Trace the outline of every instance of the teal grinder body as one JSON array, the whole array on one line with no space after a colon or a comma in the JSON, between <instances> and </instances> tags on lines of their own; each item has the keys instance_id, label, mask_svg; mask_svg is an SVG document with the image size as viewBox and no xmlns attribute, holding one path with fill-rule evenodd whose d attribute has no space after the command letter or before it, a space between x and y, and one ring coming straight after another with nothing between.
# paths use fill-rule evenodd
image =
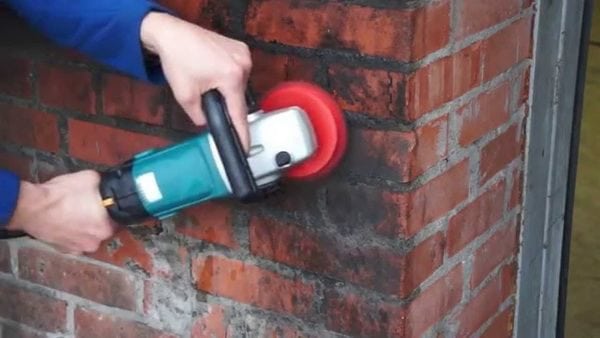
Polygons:
<instances>
[{"instance_id":1,"label":"teal grinder body","mask_svg":"<svg viewBox=\"0 0 600 338\"><path fill-rule=\"evenodd\" d=\"M258 111L248 116L251 139L251 146L248 153L244 152L228 113L222 96L216 91L211 91L203 95L202 102L209 130L180 143L159 149L153 149L140 153L124 163L103 173L100 186L100 191L103 203L112 218L120 224L125 225L141 222L148 218L165 219L190 206L208 201L233 197L244 202L258 200L277 189L279 180L285 170L310 158L317 149L315 133L306 112L297 107L288 107L268 112Z\"/></svg>"}]
</instances>

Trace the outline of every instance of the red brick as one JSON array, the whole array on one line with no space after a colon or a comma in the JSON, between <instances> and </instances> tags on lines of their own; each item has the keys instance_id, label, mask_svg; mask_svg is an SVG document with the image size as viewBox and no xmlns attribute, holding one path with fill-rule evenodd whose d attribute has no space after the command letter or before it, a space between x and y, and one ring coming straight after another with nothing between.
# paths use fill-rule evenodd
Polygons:
<instances>
[{"instance_id":1,"label":"red brick","mask_svg":"<svg viewBox=\"0 0 600 338\"><path fill-rule=\"evenodd\" d=\"M465 37L500 23L516 15L520 9L520 0L505 0L501 1L491 0L464 0L459 2L458 11L459 20L458 27L458 33L460 37Z\"/></svg>"},{"instance_id":2,"label":"red brick","mask_svg":"<svg viewBox=\"0 0 600 338\"><path fill-rule=\"evenodd\" d=\"M8 56L4 56L0 58L0 92L6 94L23 98L30 98L33 93L31 78L32 64L30 60Z\"/></svg>"},{"instance_id":3,"label":"red brick","mask_svg":"<svg viewBox=\"0 0 600 338\"><path fill-rule=\"evenodd\" d=\"M41 103L53 107L60 108L64 108L84 113L95 114L96 96L93 87L91 74L88 70L55 65L40 65L39 72L39 94Z\"/></svg>"},{"instance_id":4,"label":"red brick","mask_svg":"<svg viewBox=\"0 0 600 338\"><path fill-rule=\"evenodd\" d=\"M409 179L413 180L447 156L448 148L448 116L445 115L416 129L416 143L413 155L413 162L410 169Z\"/></svg>"},{"instance_id":5,"label":"red brick","mask_svg":"<svg viewBox=\"0 0 600 338\"><path fill-rule=\"evenodd\" d=\"M126 267L129 265L133 265L138 267L149 274L154 272L154 264L152 255L147 251L143 243L134 237L128 229L122 228L110 239L102 243L98 251L88 255L97 260L103 261L120 267Z\"/></svg>"},{"instance_id":6,"label":"red brick","mask_svg":"<svg viewBox=\"0 0 600 338\"><path fill-rule=\"evenodd\" d=\"M478 329L491 317L498 311L499 306L515 292L516 284L516 270L514 266L505 266L496 277L495 277L473 297L458 316L457 321L459 325L459 329L457 335L462 337L469 336Z\"/></svg>"},{"instance_id":7,"label":"red brick","mask_svg":"<svg viewBox=\"0 0 600 338\"><path fill-rule=\"evenodd\" d=\"M407 277L407 285L406 290L411 292L416 288L426 279L439 267L441 266L443 260L444 240L442 233L436 233L416 247L407 256L405 273Z\"/></svg>"},{"instance_id":8,"label":"red brick","mask_svg":"<svg viewBox=\"0 0 600 338\"><path fill-rule=\"evenodd\" d=\"M59 145L59 135L56 116L32 109L15 107L5 104L0 104L0 142L12 143L44 150L50 152L54 152L58 151Z\"/></svg>"},{"instance_id":9,"label":"red brick","mask_svg":"<svg viewBox=\"0 0 600 338\"><path fill-rule=\"evenodd\" d=\"M375 177L404 182L412 181L424 172L446 157L448 148L448 116L443 116L419 127L414 131L403 132L399 131L351 130L350 143L346 156L346 164L352 172L369 177Z\"/></svg>"},{"instance_id":10,"label":"red brick","mask_svg":"<svg viewBox=\"0 0 600 338\"><path fill-rule=\"evenodd\" d=\"M7 241L2 241L4 242L0 242L0 271L3 272L9 273L11 272L10 253L9 247Z\"/></svg>"},{"instance_id":11,"label":"red brick","mask_svg":"<svg viewBox=\"0 0 600 338\"><path fill-rule=\"evenodd\" d=\"M0 167L6 170L10 170L16 174L22 179L31 179L31 175L30 166L32 165L31 160L27 157L23 155L19 155L0 150Z\"/></svg>"},{"instance_id":12,"label":"red brick","mask_svg":"<svg viewBox=\"0 0 600 338\"><path fill-rule=\"evenodd\" d=\"M508 209L511 210L515 208L520 205L521 205L522 201L523 177L523 172L520 167L513 170L512 179L513 180L511 189L510 198L508 206Z\"/></svg>"},{"instance_id":13,"label":"red brick","mask_svg":"<svg viewBox=\"0 0 600 338\"><path fill-rule=\"evenodd\" d=\"M288 81L301 81L314 82L318 67L318 62L309 59L305 59L289 55L278 55L272 54L255 48L252 52L253 65L251 77L251 82L252 88L256 95L260 96L281 82Z\"/></svg>"},{"instance_id":14,"label":"red brick","mask_svg":"<svg viewBox=\"0 0 600 338\"><path fill-rule=\"evenodd\" d=\"M165 146L169 144L168 140L155 136L146 135L82 121L76 120L69 120L69 152L73 157L90 162L108 165L115 165L129 159L134 155L143 151Z\"/></svg>"},{"instance_id":15,"label":"red brick","mask_svg":"<svg viewBox=\"0 0 600 338\"><path fill-rule=\"evenodd\" d=\"M246 20L246 31L263 40L277 42L295 46L318 48L350 49L365 54L386 57L405 61L418 59L446 45L449 39L450 1L440 1L428 6L416 9L381 9L369 7L336 3L316 4L301 4L292 0L254 0L250 4Z\"/></svg>"},{"instance_id":16,"label":"red brick","mask_svg":"<svg viewBox=\"0 0 600 338\"><path fill-rule=\"evenodd\" d=\"M26 290L15 287L4 283L0 283L0 312L0 316L14 321L19 322L39 330L56 333L65 332L66 326L66 302L54 299Z\"/></svg>"},{"instance_id":17,"label":"red brick","mask_svg":"<svg viewBox=\"0 0 600 338\"><path fill-rule=\"evenodd\" d=\"M202 0L198 1L180 0L159 0L159 3L171 9L180 17L186 20L197 24L203 27L221 32L230 27L230 21L228 9L229 5L223 1L215 0Z\"/></svg>"},{"instance_id":18,"label":"red brick","mask_svg":"<svg viewBox=\"0 0 600 338\"><path fill-rule=\"evenodd\" d=\"M426 113L462 95L481 84L481 43L476 43L455 54L439 59L408 76L406 87L406 98L405 118L412 121L418 119Z\"/></svg>"},{"instance_id":19,"label":"red brick","mask_svg":"<svg viewBox=\"0 0 600 338\"><path fill-rule=\"evenodd\" d=\"M218 305L210 304L206 313L203 314L195 320L191 330L191 338L209 338L213 337L218 338L223 338L228 337L228 324L227 315L225 309Z\"/></svg>"},{"instance_id":20,"label":"red brick","mask_svg":"<svg viewBox=\"0 0 600 338\"><path fill-rule=\"evenodd\" d=\"M403 75L399 73L381 70L360 69L347 67L339 64L330 65L329 72L329 83L335 96L336 100L340 105L342 109L357 112L362 112L374 117L385 118L399 118L404 104L401 87L403 84Z\"/></svg>"},{"instance_id":21,"label":"red brick","mask_svg":"<svg viewBox=\"0 0 600 338\"><path fill-rule=\"evenodd\" d=\"M166 110L170 112L170 116L171 128L178 130L184 131L192 134L196 134L207 130L207 125L195 125L191 119L179 104L176 100L171 90L166 93L166 101L165 105L167 108Z\"/></svg>"},{"instance_id":22,"label":"red brick","mask_svg":"<svg viewBox=\"0 0 600 338\"><path fill-rule=\"evenodd\" d=\"M412 192L408 193L405 199L407 205L404 210L408 210L405 232L407 236L411 236L417 233L426 225L438 219L454 208L468 197L469 183L469 174L468 161L461 162L419 188Z\"/></svg>"},{"instance_id":23,"label":"red brick","mask_svg":"<svg viewBox=\"0 0 600 338\"><path fill-rule=\"evenodd\" d=\"M358 248L348 247L328 237L309 232L291 224L285 224L271 219L261 218L252 218L250 226L250 247L253 254L304 269L361 285L368 288L405 297L438 267L442 264L443 238L438 233L422 243L405 256L393 253L387 250L374 247L362 247Z\"/></svg>"},{"instance_id":24,"label":"red brick","mask_svg":"<svg viewBox=\"0 0 600 338\"><path fill-rule=\"evenodd\" d=\"M325 302L324 306L326 315L326 327L331 330L354 336L367 337L404 337L405 325L405 310L401 307L377 301L370 301L355 294L344 294L340 292L332 290L328 290L325 294Z\"/></svg>"},{"instance_id":25,"label":"red brick","mask_svg":"<svg viewBox=\"0 0 600 338\"><path fill-rule=\"evenodd\" d=\"M105 115L115 116L147 123L160 125L164 122L165 114L165 98L161 87L149 84L126 77L112 74L107 74L103 76L102 95Z\"/></svg>"},{"instance_id":26,"label":"red brick","mask_svg":"<svg viewBox=\"0 0 600 338\"><path fill-rule=\"evenodd\" d=\"M196 259L193 263L193 271L197 288L202 291L219 296L230 298L239 302L245 303L268 310L289 313L299 317L305 317L310 314L315 295L315 286L301 281L289 279L281 276L276 273L239 261L221 257L210 256Z\"/></svg>"},{"instance_id":27,"label":"red brick","mask_svg":"<svg viewBox=\"0 0 600 338\"><path fill-rule=\"evenodd\" d=\"M52 50L51 54L49 54L47 59L59 58L60 59L71 63L80 64L84 64L96 63L96 61L91 58L87 55L75 49L67 48L58 48Z\"/></svg>"},{"instance_id":28,"label":"red brick","mask_svg":"<svg viewBox=\"0 0 600 338\"><path fill-rule=\"evenodd\" d=\"M422 291L422 293L409 304L406 319L406 332L405 337L420 337L427 329L447 315L460 301L462 297L463 283L463 270L462 265L458 265L428 288Z\"/></svg>"},{"instance_id":29,"label":"red brick","mask_svg":"<svg viewBox=\"0 0 600 338\"><path fill-rule=\"evenodd\" d=\"M463 161L439 176L412 191L404 193L380 192L369 194L369 198L361 205L355 205L356 209L368 205L376 205L379 211L375 218L369 220L374 223L375 231L381 235L393 237L412 237L428 224L438 219L467 199L469 188L469 174L468 161Z\"/></svg>"},{"instance_id":30,"label":"red brick","mask_svg":"<svg viewBox=\"0 0 600 338\"><path fill-rule=\"evenodd\" d=\"M215 202L213 203L206 203L185 210L175 218L176 227L177 231L187 236L213 243L222 245L233 248L237 248L239 246L234 236L232 218L232 211L231 206L222 202Z\"/></svg>"},{"instance_id":31,"label":"red brick","mask_svg":"<svg viewBox=\"0 0 600 338\"><path fill-rule=\"evenodd\" d=\"M514 308L510 307L505 310L493 320L492 324L488 327L480 337L483 338L508 338L513 336L513 322Z\"/></svg>"},{"instance_id":32,"label":"red brick","mask_svg":"<svg viewBox=\"0 0 600 338\"><path fill-rule=\"evenodd\" d=\"M175 335L152 328L139 322L131 321L114 315L104 314L88 309L79 307L75 311L74 317L75 327L75 337L80 338L103 338L107 337L134 338L142 337L147 338L175 338Z\"/></svg>"},{"instance_id":33,"label":"red brick","mask_svg":"<svg viewBox=\"0 0 600 338\"><path fill-rule=\"evenodd\" d=\"M478 249L474 254L473 269L471 277L471 287L474 288L478 285L502 262L509 257L517 255L517 229L516 222L512 221L505 228L501 229L496 233Z\"/></svg>"},{"instance_id":34,"label":"red brick","mask_svg":"<svg viewBox=\"0 0 600 338\"><path fill-rule=\"evenodd\" d=\"M499 221L503 215L504 207L505 187L504 180L493 186L450 219L447 232L447 252L449 256L452 256L461 250L473 240Z\"/></svg>"},{"instance_id":35,"label":"red brick","mask_svg":"<svg viewBox=\"0 0 600 338\"><path fill-rule=\"evenodd\" d=\"M480 175L482 184L494 176L514 160L520 156L523 150L523 138L521 134L520 125L513 125L503 133L489 143L481 150L480 165Z\"/></svg>"},{"instance_id":36,"label":"red brick","mask_svg":"<svg viewBox=\"0 0 600 338\"><path fill-rule=\"evenodd\" d=\"M457 113L459 129L459 145L466 147L473 143L483 136L497 128L508 121L510 117L509 107L510 89L508 83L504 83L490 91L484 93L475 99Z\"/></svg>"},{"instance_id":37,"label":"red brick","mask_svg":"<svg viewBox=\"0 0 600 338\"><path fill-rule=\"evenodd\" d=\"M483 53L483 80L487 81L504 72L521 61L530 57L532 46L531 38L532 32L532 17L526 17L517 21L508 27L500 31L484 42L482 47ZM503 2L494 1L498 4Z\"/></svg>"},{"instance_id":38,"label":"red brick","mask_svg":"<svg viewBox=\"0 0 600 338\"><path fill-rule=\"evenodd\" d=\"M0 328L0 337L15 338L45 338L48 336L38 333L34 332L33 330L24 328L25 327L20 327L13 325L4 324Z\"/></svg>"},{"instance_id":39,"label":"red brick","mask_svg":"<svg viewBox=\"0 0 600 338\"><path fill-rule=\"evenodd\" d=\"M136 289L135 280L125 273L78 261L46 251L30 248L24 248L19 251L19 274L20 278L55 289L63 291L109 306L132 310L136 310Z\"/></svg>"}]
</instances>

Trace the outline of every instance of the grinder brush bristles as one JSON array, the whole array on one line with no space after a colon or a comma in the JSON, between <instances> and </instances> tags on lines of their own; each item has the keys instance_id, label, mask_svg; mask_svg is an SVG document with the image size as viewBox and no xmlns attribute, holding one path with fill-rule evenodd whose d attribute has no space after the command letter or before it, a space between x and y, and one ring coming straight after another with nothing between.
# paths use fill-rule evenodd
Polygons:
<instances>
[{"instance_id":1,"label":"grinder brush bristles","mask_svg":"<svg viewBox=\"0 0 600 338\"><path fill-rule=\"evenodd\" d=\"M330 173L340 163L347 146L347 126L342 111L330 94L318 86L303 82L286 82L275 87L265 95L260 105L262 110L267 112L294 106L301 108L307 113L316 135L317 147L316 153L307 160L291 168L286 172L285 177L301 180L311 180L320 178Z\"/></svg>"}]
</instances>

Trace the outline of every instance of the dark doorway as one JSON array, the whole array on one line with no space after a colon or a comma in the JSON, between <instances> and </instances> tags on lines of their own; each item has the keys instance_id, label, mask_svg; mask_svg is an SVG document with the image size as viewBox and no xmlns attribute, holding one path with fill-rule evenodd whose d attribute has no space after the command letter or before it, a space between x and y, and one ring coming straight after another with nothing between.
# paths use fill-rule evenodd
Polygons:
<instances>
[{"instance_id":1,"label":"dark doorway","mask_svg":"<svg viewBox=\"0 0 600 338\"><path fill-rule=\"evenodd\" d=\"M600 7L596 3L594 11L591 36L588 48L586 78L578 157L578 161L572 224L569 262L568 287L566 306L565 327L565 337L600 337Z\"/></svg>"}]
</instances>

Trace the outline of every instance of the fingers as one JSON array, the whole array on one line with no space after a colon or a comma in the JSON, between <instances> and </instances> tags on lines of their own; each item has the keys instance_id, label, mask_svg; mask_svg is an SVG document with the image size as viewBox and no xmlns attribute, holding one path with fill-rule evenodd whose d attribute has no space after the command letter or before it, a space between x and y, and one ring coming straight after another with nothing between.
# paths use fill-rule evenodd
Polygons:
<instances>
[{"instance_id":1,"label":"fingers","mask_svg":"<svg viewBox=\"0 0 600 338\"><path fill-rule=\"evenodd\" d=\"M205 124L205 118L201 108L201 94L198 86L193 86L184 80L177 81L179 82L172 81L171 85L173 94L176 100L190 118L194 124L199 126Z\"/></svg>"},{"instance_id":2,"label":"fingers","mask_svg":"<svg viewBox=\"0 0 600 338\"><path fill-rule=\"evenodd\" d=\"M249 48L245 43L238 42L238 47L236 51L232 53L232 57L234 61L238 64L242 71L242 80L241 78L243 84L247 83L249 78L252 67L252 62L251 53Z\"/></svg>"}]
</instances>

